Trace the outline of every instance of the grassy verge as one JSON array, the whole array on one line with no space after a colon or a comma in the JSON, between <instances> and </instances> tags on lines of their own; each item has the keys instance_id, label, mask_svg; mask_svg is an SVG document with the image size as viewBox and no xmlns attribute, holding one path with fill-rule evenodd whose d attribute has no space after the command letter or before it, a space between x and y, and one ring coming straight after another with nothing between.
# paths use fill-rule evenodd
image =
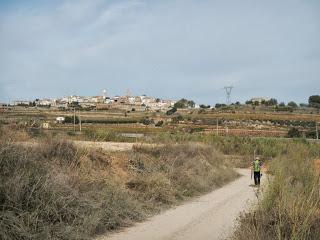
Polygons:
<instances>
[{"instance_id":1,"label":"grassy verge","mask_svg":"<svg viewBox=\"0 0 320 240\"><path fill-rule=\"evenodd\" d=\"M1 135L0 142L0 239L87 239L97 234L108 232L121 227L127 226L146 217L156 213L161 209L177 204L186 199L205 193L234 179L238 175L229 169L222 155L212 147L198 144L181 144L151 148L136 148L131 152L112 153L79 149L69 142L52 138L43 139L42 145L30 147L26 147L16 144L6 137L5 133L0 131Z\"/></svg>"},{"instance_id":2,"label":"grassy verge","mask_svg":"<svg viewBox=\"0 0 320 240\"><path fill-rule=\"evenodd\" d=\"M249 213L242 215L239 220L240 225L236 231L233 238L238 240L263 239L320 239L320 194L319 190L320 186L319 175L316 173L313 160L320 157L320 146L304 143L292 143L283 153L269 164L269 169L272 176L271 181L256 209Z\"/></svg>"},{"instance_id":3,"label":"grassy verge","mask_svg":"<svg viewBox=\"0 0 320 240\"><path fill-rule=\"evenodd\" d=\"M224 154L230 156L230 160L234 161L235 167L248 167L251 163L253 156L253 152L256 151L256 154L261 156L263 161L269 161L282 155L286 155L291 147L292 148L303 146L308 150L310 155L316 156L320 153L319 145L310 143L304 139L289 139L265 138L236 137L232 136L227 137L223 136L179 133L175 134L164 133L158 134L149 140L149 142L156 142L169 143L173 144L178 142L180 143L197 142L204 143L212 146Z\"/></svg>"}]
</instances>

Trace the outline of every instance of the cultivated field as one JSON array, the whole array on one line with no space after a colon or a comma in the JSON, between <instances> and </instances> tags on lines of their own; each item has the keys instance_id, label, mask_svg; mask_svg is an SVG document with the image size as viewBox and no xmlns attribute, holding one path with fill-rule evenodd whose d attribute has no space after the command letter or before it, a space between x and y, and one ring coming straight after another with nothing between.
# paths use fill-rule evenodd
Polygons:
<instances>
[{"instance_id":1,"label":"cultivated field","mask_svg":"<svg viewBox=\"0 0 320 240\"><path fill-rule=\"evenodd\" d=\"M209 196L219 193L230 193L231 198L225 198L225 203L237 198L235 190L240 187L230 188L223 186L235 180L246 184L241 192L252 193L248 177L240 178L234 168L249 168L253 157L253 152L260 156L268 170L269 181L265 191L258 198L257 206L242 214L239 220L239 226L235 230L232 239L319 239L320 206L318 165L320 157L320 144L316 141L308 141L303 138L287 138L289 129L295 128L306 135L311 131L315 132L315 122L319 121L319 114L296 113L252 112L247 114L243 112L181 111L169 116L163 113L140 112L126 113L120 111L90 112L78 113L82 121L81 132L79 123L55 123L56 116L73 116L73 112L68 112L21 108L23 109L2 110L0 117L0 172L1 176L0 191L0 238L5 240L14 239L88 239L107 234L144 220L174 206L178 206L199 196L220 188L217 192L211 192ZM198 221L188 236L209 236L199 230L209 223ZM182 223L191 225L192 221L187 218L181 222L181 236L189 230ZM217 221L231 224L227 216L222 214ZM206 219L213 222L217 216L212 211ZM192 212L190 216L201 216L201 212ZM183 208L188 209L196 206L191 203ZM231 213L236 216L239 208ZM217 207L213 202L212 209Z\"/></svg>"},{"instance_id":2,"label":"cultivated field","mask_svg":"<svg viewBox=\"0 0 320 240\"><path fill-rule=\"evenodd\" d=\"M167 133L173 134L180 133L230 136L255 137L287 137L290 129L295 128L299 130L302 136L309 138L316 138L316 124L320 122L320 115L316 109L298 110L291 113L287 112L274 112L263 109L258 109L252 110L246 108L223 111L219 110L179 110L171 116L161 112L145 112L116 110L116 109L104 111L61 111L50 109L14 107L16 108L0 109L0 121L4 124L14 124L19 126L30 132L47 132L63 134L67 137L72 137L81 140L92 140L96 136L100 140L133 141L142 139L136 139L132 133L137 133L139 137L145 138L149 139L160 134ZM69 123L59 124L56 122L56 117L69 117ZM102 136L107 132L109 137ZM73 119L76 116L76 123L75 125Z\"/></svg>"}]
</instances>

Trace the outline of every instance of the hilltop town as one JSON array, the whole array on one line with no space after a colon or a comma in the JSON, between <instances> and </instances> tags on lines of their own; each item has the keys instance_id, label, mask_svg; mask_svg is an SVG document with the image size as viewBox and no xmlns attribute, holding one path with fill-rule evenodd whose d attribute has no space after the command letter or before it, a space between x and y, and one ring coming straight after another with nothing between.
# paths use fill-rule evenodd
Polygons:
<instances>
[{"instance_id":1,"label":"hilltop town","mask_svg":"<svg viewBox=\"0 0 320 240\"><path fill-rule=\"evenodd\" d=\"M175 100L170 100L147 96L146 95L134 96L127 95L123 96L118 96L118 95L111 97L106 96L104 94L100 96L81 96L73 95L65 97L54 99L45 98L41 99L36 99L33 101L24 101L18 100L13 102L13 106L34 107L42 107L56 109L60 110L73 109L73 108L87 110L102 110L117 109L131 111L144 111L148 110L153 111L166 111L170 108L173 107L176 102Z\"/></svg>"}]
</instances>

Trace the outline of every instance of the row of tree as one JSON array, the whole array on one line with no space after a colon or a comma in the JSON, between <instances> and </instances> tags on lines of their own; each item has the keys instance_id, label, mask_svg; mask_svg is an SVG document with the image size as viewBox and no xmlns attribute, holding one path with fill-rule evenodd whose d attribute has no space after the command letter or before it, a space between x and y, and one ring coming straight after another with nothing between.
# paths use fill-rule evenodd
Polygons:
<instances>
[{"instance_id":1,"label":"row of tree","mask_svg":"<svg viewBox=\"0 0 320 240\"><path fill-rule=\"evenodd\" d=\"M273 98L269 100L263 100L261 101L262 102L249 100L245 102L245 104L250 105L256 106L260 105L269 106L274 106L278 109L283 109L287 108L290 110L300 107L310 107L319 108L320 110L320 95L311 95L308 100L308 104L306 104L302 103L298 105L296 102L292 101L288 102L287 106L284 102L282 102L278 103L277 99ZM192 100L188 100L184 98L182 98L173 105L175 106L166 113L170 115L177 111L177 109L194 108L196 103ZM216 105L215 103L215 108L220 108L227 107L227 105L222 103L217 103ZM200 104L200 108L204 109L212 107L209 105ZM239 102L238 102L230 104L233 105L239 106L242 104Z\"/></svg>"},{"instance_id":2,"label":"row of tree","mask_svg":"<svg viewBox=\"0 0 320 240\"><path fill-rule=\"evenodd\" d=\"M299 104L299 106L296 102L292 101L288 102L287 105L283 102L278 103L277 99L273 98L272 98L269 100L264 100L260 101L262 102L249 100L245 102L245 104L250 105L256 106L260 105L269 106L276 106L280 108L287 107L292 108L305 107L309 107L320 108L320 95L311 95L308 100L308 104L302 103ZM227 106L226 104L217 103L214 107L219 108ZM242 105L238 102L234 103L230 104L232 105Z\"/></svg>"},{"instance_id":3,"label":"row of tree","mask_svg":"<svg viewBox=\"0 0 320 240\"><path fill-rule=\"evenodd\" d=\"M249 100L244 103L248 105L251 105L249 104L254 105L256 106L261 104L262 105L269 106L273 106L278 104L278 101L276 99L272 98L271 99L266 101L267 100L262 100L261 102L257 101L255 101Z\"/></svg>"}]
</instances>

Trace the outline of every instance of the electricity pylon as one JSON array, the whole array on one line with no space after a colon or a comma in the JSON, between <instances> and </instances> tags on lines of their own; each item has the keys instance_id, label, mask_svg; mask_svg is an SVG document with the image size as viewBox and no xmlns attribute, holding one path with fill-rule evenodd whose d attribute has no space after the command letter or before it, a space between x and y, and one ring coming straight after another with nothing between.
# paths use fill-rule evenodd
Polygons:
<instances>
[{"instance_id":1,"label":"electricity pylon","mask_svg":"<svg viewBox=\"0 0 320 240\"><path fill-rule=\"evenodd\" d=\"M226 94L226 104L229 105L230 103L232 89L235 87L232 86L226 86L224 87Z\"/></svg>"}]
</instances>

